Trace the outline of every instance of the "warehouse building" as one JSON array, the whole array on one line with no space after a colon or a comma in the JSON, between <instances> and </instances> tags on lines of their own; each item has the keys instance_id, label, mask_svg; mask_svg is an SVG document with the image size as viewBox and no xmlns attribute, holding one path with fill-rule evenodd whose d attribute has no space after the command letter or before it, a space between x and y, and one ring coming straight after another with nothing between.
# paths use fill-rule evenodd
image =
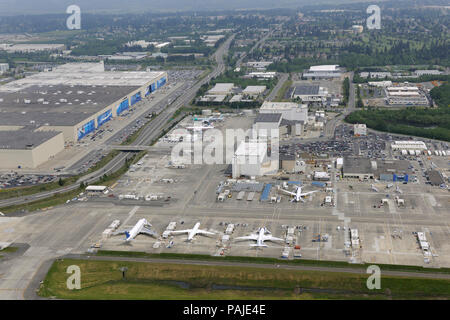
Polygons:
<instances>
[{"instance_id":1,"label":"warehouse building","mask_svg":"<svg viewBox=\"0 0 450 320\"><path fill-rule=\"evenodd\" d=\"M231 93L234 86L234 84L232 83L217 83L213 88L208 91L208 94L211 95L226 95Z\"/></svg>"},{"instance_id":2,"label":"warehouse building","mask_svg":"<svg viewBox=\"0 0 450 320\"><path fill-rule=\"evenodd\" d=\"M422 141L394 141L391 145L392 150L427 150L427 148L426 144Z\"/></svg>"},{"instance_id":3,"label":"warehouse building","mask_svg":"<svg viewBox=\"0 0 450 320\"><path fill-rule=\"evenodd\" d=\"M24 167L34 168L42 163L41 159L47 159L64 149L64 142L77 142L112 119L121 115L152 92L165 85L168 75L164 72L105 72L103 63L72 63L60 66L50 72L44 72L19 80L12 82L0 87L0 132L3 132L0 141L0 147L3 155L2 168L12 163L15 168L24 162ZM13 136L19 134L26 138L38 133L44 140L47 136L43 132L57 132L62 134L62 142L51 144L55 149L40 156L34 155L45 149L37 147L41 144L48 147L43 141L30 142L33 146L33 158L23 159L16 158L17 152L6 144L7 133ZM31 156L30 152L20 154ZM28 144L28 140L23 141Z\"/></svg>"},{"instance_id":4,"label":"warehouse building","mask_svg":"<svg viewBox=\"0 0 450 320\"><path fill-rule=\"evenodd\" d=\"M426 97L425 93L420 90L417 86L392 86L385 88L386 98L389 105L407 105L428 106L429 104L428 98Z\"/></svg>"},{"instance_id":5,"label":"warehouse building","mask_svg":"<svg viewBox=\"0 0 450 320\"><path fill-rule=\"evenodd\" d=\"M257 97L265 92L266 88L266 86L247 86L242 92L242 94L248 97Z\"/></svg>"},{"instance_id":6,"label":"warehouse building","mask_svg":"<svg viewBox=\"0 0 450 320\"><path fill-rule=\"evenodd\" d=\"M343 178L352 178L361 180L374 179L379 179L383 181L408 181L410 174L411 176L412 171L410 171L410 163L405 160L376 160L359 157L345 157L343 161L342 172Z\"/></svg>"},{"instance_id":7,"label":"warehouse building","mask_svg":"<svg viewBox=\"0 0 450 320\"><path fill-rule=\"evenodd\" d=\"M251 177L256 177L275 174L278 172L279 167L279 163L278 159L272 160L268 154L268 149L267 142L263 142L252 140L247 142L243 141L238 147L232 159L232 177L236 179L242 176Z\"/></svg>"},{"instance_id":8,"label":"warehouse building","mask_svg":"<svg viewBox=\"0 0 450 320\"><path fill-rule=\"evenodd\" d=\"M316 66L311 66L310 68L307 72L303 73L303 77L307 79L325 79L340 78L342 74L342 72L338 65L320 65Z\"/></svg>"},{"instance_id":9,"label":"warehouse building","mask_svg":"<svg viewBox=\"0 0 450 320\"><path fill-rule=\"evenodd\" d=\"M295 86L291 97L294 99L299 98L302 102L307 103L321 103L323 104L327 102L328 92L325 88L321 87L318 85L299 85Z\"/></svg>"},{"instance_id":10,"label":"warehouse building","mask_svg":"<svg viewBox=\"0 0 450 320\"><path fill-rule=\"evenodd\" d=\"M308 108L306 104L299 104L291 102L275 102L265 101L262 105L260 109L260 113L281 113L284 120L296 121L300 121L307 122L308 118Z\"/></svg>"},{"instance_id":11,"label":"warehouse building","mask_svg":"<svg viewBox=\"0 0 450 320\"><path fill-rule=\"evenodd\" d=\"M9 131L0 131L0 160L1 168L34 168L40 165L64 149L64 141L62 132L53 131L43 132L37 132L32 130L22 129L21 130Z\"/></svg>"}]
</instances>

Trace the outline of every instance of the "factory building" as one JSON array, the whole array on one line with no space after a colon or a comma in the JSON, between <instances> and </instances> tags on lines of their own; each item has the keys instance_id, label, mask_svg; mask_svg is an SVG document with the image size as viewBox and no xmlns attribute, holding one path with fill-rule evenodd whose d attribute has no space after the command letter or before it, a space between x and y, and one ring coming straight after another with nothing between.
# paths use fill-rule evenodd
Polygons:
<instances>
[{"instance_id":1,"label":"factory building","mask_svg":"<svg viewBox=\"0 0 450 320\"><path fill-rule=\"evenodd\" d=\"M266 90L266 86L247 86L242 92L243 95L250 97L256 97L262 94Z\"/></svg>"},{"instance_id":2,"label":"factory building","mask_svg":"<svg viewBox=\"0 0 450 320\"><path fill-rule=\"evenodd\" d=\"M423 92L416 86L391 86L386 88L385 87L386 98L389 105L407 105L428 106L429 102L424 92Z\"/></svg>"},{"instance_id":3,"label":"factory building","mask_svg":"<svg viewBox=\"0 0 450 320\"><path fill-rule=\"evenodd\" d=\"M47 160L64 149L64 142L77 142L112 119L121 115L152 92L165 85L168 75L164 72L105 72L103 63L71 63L58 67L50 72L44 72L6 84L0 88L0 132L3 132L0 141L0 146L3 156L0 167L16 167L20 166L34 168ZM39 133L42 139L49 138L52 132L61 133L62 140L58 138L58 142L54 142L52 151L47 151L40 156L36 156L38 152L43 152L44 148L37 148L41 145L48 147L45 141L24 140L24 143L33 145L33 158L30 158L30 152L20 154L27 155L28 159L17 158L15 150L23 150L8 147L7 138L8 133L12 136L20 135L26 138Z\"/></svg>"},{"instance_id":4,"label":"factory building","mask_svg":"<svg viewBox=\"0 0 450 320\"><path fill-rule=\"evenodd\" d=\"M342 73L342 72L338 65L320 65L316 66L311 66L309 70L307 72L303 73L303 77L307 79L325 79L340 78Z\"/></svg>"},{"instance_id":5,"label":"factory building","mask_svg":"<svg viewBox=\"0 0 450 320\"><path fill-rule=\"evenodd\" d=\"M394 141L391 145L392 150L427 150L427 148L426 144L422 141Z\"/></svg>"},{"instance_id":6,"label":"factory building","mask_svg":"<svg viewBox=\"0 0 450 320\"><path fill-rule=\"evenodd\" d=\"M286 135L295 136L302 136L304 129L304 121L295 121L283 119L283 118L281 113L259 113L256 118L254 124L254 129L259 131L261 136L265 132L270 136L271 130L278 130L278 136ZM265 131L260 131L264 129Z\"/></svg>"},{"instance_id":7,"label":"factory building","mask_svg":"<svg viewBox=\"0 0 450 320\"><path fill-rule=\"evenodd\" d=\"M9 69L9 64L7 63L0 63L0 75L1 75L8 71Z\"/></svg>"},{"instance_id":8,"label":"factory building","mask_svg":"<svg viewBox=\"0 0 450 320\"><path fill-rule=\"evenodd\" d=\"M247 67L254 69L258 71L265 71L269 65L270 65L274 62L270 61L260 61L258 62L254 61L250 61L252 62L247 62Z\"/></svg>"},{"instance_id":9,"label":"factory building","mask_svg":"<svg viewBox=\"0 0 450 320\"><path fill-rule=\"evenodd\" d=\"M321 87L318 85L297 85L292 92L292 99L300 98L303 103L320 103L324 104L327 100L328 92L325 88Z\"/></svg>"},{"instance_id":10,"label":"factory building","mask_svg":"<svg viewBox=\"0 0 450 320\"><path fill-rule=\"evenodd\" d=\"M247 142L243 141L238 147L232 159L232 178L238 178L242 176L251 177L257 177L266 175L277 174L279 167L279 161L269 159L267 141L262 142L254 140L251 140Z\"/></svg>"},{"instance_id":11,"label":"factory building","mask_svg":"<svg viewBox=\"0 0 450 320\"><path fill-rule=\"evenodd\" d=\"M30 53L46 51L53 52L55 51L60 52L66 49L64 44L2 44L0 48L1 49L6 51L10 53L18 53L16 52L25 53Z\"/></svg>"},{"instance_id":12,"label":"factory building","mask_svg":"<svg viewBox=\"0 0 450 320\"><path fill-rule=\"evenodd\" d=\"M342 178L350 178L362 180L375 179L379 179L383 181L408 181L410 174L411 174L409 161L403 160L374 160L366 158L356 157L345 157L343 161L342 172Z\"/></svg>"},{"instance_id":13,"label":"factory building","mask_svg":"<svg viewBox=\"0 0 450 320\"><path fill-rule=\"evenodd\" d=\"M0 160L1 168L35 168L45 162L50 158L54 156L58 153L64 150L64 140L62 132L52 131L43 132L21 129L22 130L8 131L0 131Z\"/></svg>"},{"instance_id":14,"label":"factory building","mask_svg":"<svg viewBox=\"0 0 450 320\"><path fill-rule=\"evenodd\" d=\"M213 88L208 91L208 94L211 95L226 95L231 93L234 86L234 84L232 83L217 83Z\"/></svg>"},{"instance_id":15,"label":"factory building","mask_svg":"<svg viewBox=\"0 0 450 320\"><path fill-rule=\"evenodd\" d=\"M307 105L303 104L299 104L290 102L273 102L265 101L260 109L260 113L281 113L284 120L296 121L300 121L307 122L308 118L308 109Z\"/></svg>"}]
</instances>

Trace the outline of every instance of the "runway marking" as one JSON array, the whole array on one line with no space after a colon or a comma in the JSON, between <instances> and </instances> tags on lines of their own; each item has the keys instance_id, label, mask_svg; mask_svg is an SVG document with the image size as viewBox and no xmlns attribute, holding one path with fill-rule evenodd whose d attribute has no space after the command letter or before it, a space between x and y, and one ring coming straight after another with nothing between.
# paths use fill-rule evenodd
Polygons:
<instances>
[{"instance_id":1,"label":"runway marking","mask_svg":"<svg viewBox=\"0 0 450 320\"><path fill-rule=\"evenodd\" d=\"M122 225L126 225L128 222L134 215L140 207L141 206L136 206L128 213L128 217L123 221Z\"/></svg>"}]
</instances>

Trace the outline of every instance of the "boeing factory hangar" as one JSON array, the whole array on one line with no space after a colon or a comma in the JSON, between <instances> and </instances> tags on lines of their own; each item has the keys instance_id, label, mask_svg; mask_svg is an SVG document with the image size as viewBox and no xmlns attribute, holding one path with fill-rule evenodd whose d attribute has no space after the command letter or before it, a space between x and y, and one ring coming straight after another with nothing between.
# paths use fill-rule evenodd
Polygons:
<instances>
[{"instance_id":1,"label":"boeing factory hangar","mask_svg":"<svg viewBox=\"0 0 450 320\"><path fill-rule=\"evenodd\" d=\"M2 168L35 168L64 149L64 144L68 142L77 142L112 119L119 116L125 112L132 106L157 89L165 85L167 78L167 72L106 72L102 63L71 63L60 66L49 72L44 72L0 86L0 162Z\"/></svg>"}]
</instances>

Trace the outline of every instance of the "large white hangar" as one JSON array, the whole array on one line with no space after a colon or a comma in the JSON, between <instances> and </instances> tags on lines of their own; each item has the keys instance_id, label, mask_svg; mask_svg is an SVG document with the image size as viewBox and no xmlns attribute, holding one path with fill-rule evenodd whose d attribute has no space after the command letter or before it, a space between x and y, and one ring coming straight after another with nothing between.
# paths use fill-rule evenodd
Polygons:
<instances>
[{"instance_id":1,"label":"large white hangar","mask_svg":"<svg viewBox=\"0 0 450 320\"><path fill-rule=\"evenodd\" d=\"M21 166L34 168L46 161L52 156L64 149L64 142L77 142L112 119L122 114L145 97L166 84L167 80L167 72L105 72L103 63L70 63L56 68L49 72L43 72L8 84L0 87L0 144L0 159L1 167L17 167ZM45 155L33 157L37 160L17 158L17 154L29 154L18 152L12 146L11 140L4 141L8 135L17 137L18 131L25 140L32 135L24 133L50 132L62 133L63 139L54 140L59 142L51 144L52 148L51 152L45 150ZM36 143L46 143L45 136L49 139L53 135L41 135L37 142L29 143L36 149Z\"/></svg>"}]
</instances>

